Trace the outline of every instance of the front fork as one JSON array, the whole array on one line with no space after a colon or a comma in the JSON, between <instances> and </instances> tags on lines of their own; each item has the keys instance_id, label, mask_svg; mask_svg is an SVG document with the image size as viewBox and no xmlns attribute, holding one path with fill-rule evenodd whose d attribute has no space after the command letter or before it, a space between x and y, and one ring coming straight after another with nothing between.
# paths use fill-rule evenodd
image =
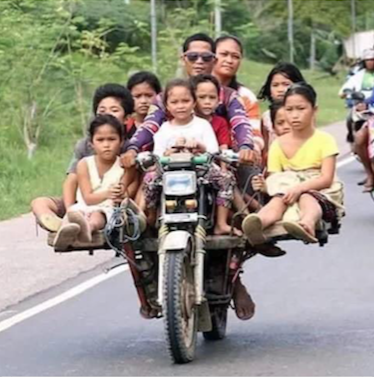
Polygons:
<instances>
[{"instance_id":1,"label":"front fork","mask_svg":"<svg viewBox=\"0 0 374 377\"><path fill-rule=\"evenodd\" d=\"M207 210L206 205L205 188L205 184L199 184L199 202L198 215L199 213L198 223L196 227L194 236L195 240L195 263L194 270L195 292L195 301L196 305L201 305L204 300L204 262L206 251L205 252L206 236L206 231L205 227L207 219L206 218Z\"/></svg>"},{"instance_id":2,"label":"front fork","mask_svg":"<svg viewBox=\"0 0 374 377\"><path fill-rule=\"evenodd\" d=\"M201 305L204 300L204 262L206 251L205 253L206 233L205 227L206 221L206 212L207 214L205 199L205 187L202 183L199 187L199 205L198 212L199 216L197 225L195 229L194 239L195 241L195 253L194 274L195 288L194 286L195 294L195 305ZM164 268L166 250L163 246L166 237L169 233L169 227L163 223L159 230L158 241L159 245L158 254L159 260L158 283L158 303L162 306L163 298L163 290Z\"/></svg>"}]
</instances>

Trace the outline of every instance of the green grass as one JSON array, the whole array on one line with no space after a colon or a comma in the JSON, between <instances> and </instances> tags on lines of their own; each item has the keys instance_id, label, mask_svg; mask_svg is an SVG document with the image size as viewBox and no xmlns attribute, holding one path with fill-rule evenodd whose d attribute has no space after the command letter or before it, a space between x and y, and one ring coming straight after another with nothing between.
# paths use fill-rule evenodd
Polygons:
<instances>
[{"instance_id":1,"label":"green grass","mask_svg":"<svg viewBox=\"0 0 374 377\"><path fill-rule=\"evenodd\" d=\"M10 133L14 128L3 129L0 137L0 221L30 211L30 201L35 197L47 195L60 195L67 166L76 140L72 140L73 135L78 135L79 125L79 118L66 114L71 124L75 124L75 134L71 127L63 123L67 120L60 120L61 124L53 124L47 133L43 134L42 145L37 151L33 159L29 161L26 155L26 150L17 132ZM344 119L345 111L342 101L338 98L337 93L344 78L337 79L325 76L321 79L322 73L312 73L305 70L305 76L315 88L319 96L319 108L318 125L326 125ZM240 80L257 94L272 66L265 64L245 61L241 69ZM267 104L261 103L262 110L267 109Z\"/></svg>"},{"instance_id":2,"label":"green grass","mask_svg":"<svg viewBox=\"0 0 374 377\"><path fill-rule=\"evenodd\" d=\"M72 153L72 144L60 142L51 149L43 148L39 149L31 161L27 159L25 149L21 149L19 145L5 145L0 139L0 148L2 152L0 158L0 221L30 211L30 203L33 198L46 195L59 195L61 191L66 169Z\"/></svg>"},{"instance_id":3,"label":"green grass","mask_svg":"<svg viewBox=\"0 0 374 377\"><path fill-rule=\"evenodd\" d=\"M344 106L344 102L338 96L338 92L344 81L344 75L333 77L322 72L317 71L315 72L304 70L302 72L305 78L315 89L317 93L319 109L317 118L317 122L319 126L327 125L344 119L346 115L346 110ZM249 61L244 61L241 69L241 73L238 78L245 84L257 95L267 76L273 66L271 65ZM267 103L261 103L261 108L263 111L267 109Z\"/></svg>"}]
</instances>

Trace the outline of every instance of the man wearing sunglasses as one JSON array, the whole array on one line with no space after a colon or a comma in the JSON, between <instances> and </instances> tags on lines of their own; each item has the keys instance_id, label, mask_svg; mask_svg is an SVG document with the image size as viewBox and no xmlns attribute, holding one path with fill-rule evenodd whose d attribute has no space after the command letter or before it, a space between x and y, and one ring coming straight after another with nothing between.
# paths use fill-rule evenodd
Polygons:
<instances>
[{"instance_id":1,"label":"man wearing sunglasses","mask_svg":"<svg viewBox=\"0 0 374 377\"><path fill-rule=\"evenodd\" d=\"M220 95L221 101L216 111L217 115L225 117L230 123L234 138L239 149L240 163L252 163L257 160L258 154L254 152L255 146L253 142L252 128L246 115L244 107L238 98L238 94L233 90L226 87L222 87ZM188 76L195 76L202 73L211 74L215 61L215 43L210 37L202 33L198 33L187 38L183 45L183 53L181 58ZM135 165L135 158L138 152L153 143L153 136L167 119L161 96L159 96L155 105L151 107L150 111L144 122L130 141L128 145L128 150L121 160L126 168Z\"/></svg>"},{"instance_id":2,"label":"man wearing sunglasses","mask_svg":"<svg viewBox=\"0 0 374 377\"><path fill-rule=\"evenodd\" d=\"M230 123L234 138L239 149L240 163L252 163L258 160L258 153L254 152L255 148L253 140L252 128L243 106L239 100L237 92L230 88L225 87L221 87L220 99L220 103L216 111L217 115L225 117ZM187 38L183 45L183 53L181 57L186 73L190 78L199 74L211 74L216 60L215 53L215 43L210 37L202 33L198 33ZM152 145L153 141L153 136L167 119L161 96L159 96L156 104L152 106L144 122L129 142L127 152L122 157L122 162L125 168L129 168L135 164L135 158L138 152ZM243 320L251 319L254 314L255 305L243 284L242 284L239 278L235 287L234 300L235 308L237 316Z\"/></svg>"}]
</instances>

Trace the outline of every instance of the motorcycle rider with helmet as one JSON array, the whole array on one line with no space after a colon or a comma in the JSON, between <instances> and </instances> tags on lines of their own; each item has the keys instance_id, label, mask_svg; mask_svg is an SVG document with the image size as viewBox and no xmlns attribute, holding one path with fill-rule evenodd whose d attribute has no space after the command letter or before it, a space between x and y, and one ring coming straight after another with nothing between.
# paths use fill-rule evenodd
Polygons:
<instances>
[{"instance_id":1,"label":"motorcycle rider with helmet","mask_svg":"<svg viewBox=\"0 0 374 377\"><path fill-rule=\"evenodd\" d=\"M347 120L347 126L348 130L347 141L353 144L352 147L353 151L358 155L364 167L367 176L365 180L360 183L364 185L364 192L371 192L374 188L374 176L367 150L368 142L368 131L367 127L363 127L364 121L358 122L357 127L355 127L355 123L352 117L354 113L362 114L372 108L374 84L374 48L363 50L362 57L365 67L349 78L347 82L342 87L339 92L340 98L345 98L353 93L358 97L357 92L361 93L362 97L358 99L354 105L353 105Z\"/></svg>"}]
</instances>

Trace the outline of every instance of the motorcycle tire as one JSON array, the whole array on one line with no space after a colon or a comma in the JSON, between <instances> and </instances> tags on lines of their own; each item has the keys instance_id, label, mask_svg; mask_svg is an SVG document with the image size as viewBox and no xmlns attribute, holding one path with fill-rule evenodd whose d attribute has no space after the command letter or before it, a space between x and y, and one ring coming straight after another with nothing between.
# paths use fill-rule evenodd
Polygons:
<instances>
[{"instance_id":1,"label":"motorcycle tire","mask_svg":"<svg viewBox=\"0 0 374 377\"><path fill-rule=\"evenodd\" d=\"M194 302L194 278L193 269L191 265L189 249L182 252L167 252L165 259L163 297L163 312L165 333L169 352L173 361L178 364L182 364L190 362L194 359L195 353L197 334L197 309Z\"/></svg>"},{"instance_id":2,"label":"motorcycle tire","mask_svg":"<svg viewBox=\"0 0 374 377\"><path fill-rule=\"evenodd\" d=\"M220 340L224 339L226 335L228 307L226 306L216 306L214 307L210 307L211 315L212 327L212 331L203 332L203 336L205 340L209 341L213 341Z\"/></svg>"}]
</instances>

